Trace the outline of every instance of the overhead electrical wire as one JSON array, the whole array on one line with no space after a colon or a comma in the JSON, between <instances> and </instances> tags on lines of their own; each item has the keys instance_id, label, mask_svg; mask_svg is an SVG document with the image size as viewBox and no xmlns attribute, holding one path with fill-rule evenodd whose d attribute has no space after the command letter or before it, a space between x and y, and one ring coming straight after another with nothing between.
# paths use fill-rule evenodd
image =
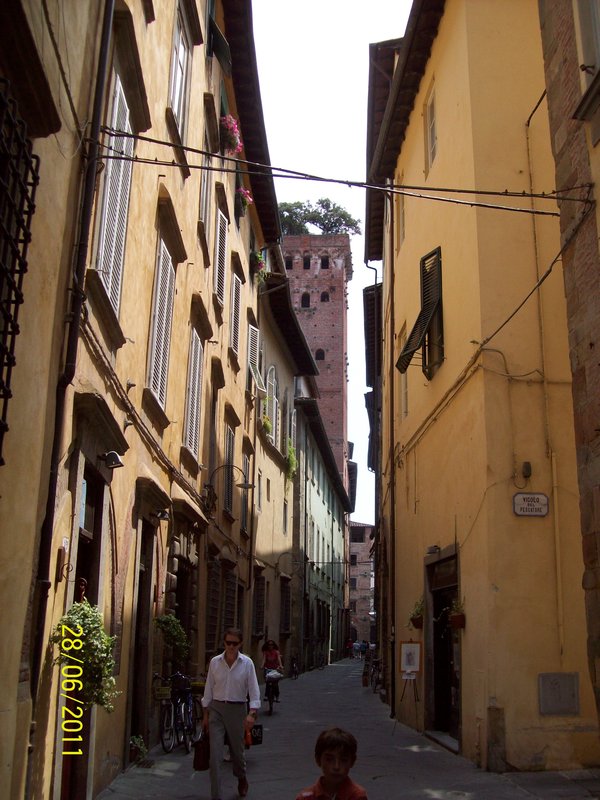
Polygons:
<instances>
[{"instance_id":1,"label":"overhead electrical wire","mask_svg":"<svg viewBox=\"0 0 600 800\"><path fill-rule=\"evenodd\" d=\"M588 185L571 187L567 189L541 193L515 192L507 190L482 190L453 187L434 187L392 184L375 184L363 181L327 177L224 155L147 136L129 133L108 127L102 127L103 132L118 138L128 138L165 147L174 148L178 151L218 159L222 162L232 162L235 166L227 167L222 164L215 166L204 164L191 164L186 161L185 166L174 159L169 160L149 157L127 156L120 152L116 152L105 142L101 142L100 146L105 152L101 158L105 160L122 160L140 164L180 168L184 166L191 170L213 171L246 175L250 177L269 174L275 179L302 180L341 185L395 195L399 195L440 202L541 216L560 217L560 211L536 209L441 196L430 192L496 197L546 200L589 204L589 197L574 197L563 193L581 189L588 189Z\"/></svg>"}]
</instances>

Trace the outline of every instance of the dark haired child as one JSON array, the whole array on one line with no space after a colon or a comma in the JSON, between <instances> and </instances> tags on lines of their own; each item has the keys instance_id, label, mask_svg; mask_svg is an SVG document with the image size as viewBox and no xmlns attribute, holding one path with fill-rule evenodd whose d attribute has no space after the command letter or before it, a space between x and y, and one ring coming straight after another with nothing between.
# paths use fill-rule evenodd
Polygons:
<instances>
[{"instance_id":1,"label":"dark haired child","mask_svg":"<svg viewBox=\"0 0 600 800\"><path fill-rule=\"evenodd\" d=\"M322 775L315 784L301 791L295 800L368 800L365 789L350 779L349 773L356 760L357 750L357 741L352 734L336 727L322 732L317 739L315 746L315 761L322 771Z\"/></svg>"}]
</instances>

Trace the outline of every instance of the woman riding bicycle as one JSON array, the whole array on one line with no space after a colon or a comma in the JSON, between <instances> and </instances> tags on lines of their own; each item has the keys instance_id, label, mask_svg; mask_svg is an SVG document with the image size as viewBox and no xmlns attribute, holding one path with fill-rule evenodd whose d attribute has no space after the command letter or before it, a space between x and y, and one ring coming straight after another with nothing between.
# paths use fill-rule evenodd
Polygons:
<instances>
[{"instance_id":1,"label":"woman riding bicycle","mask_svg":"<svg viewBox=\"0 0 600 800\"><path fill-rule=\"evenodd\" d=\"M269 639L265 643L262 648L262 652L263 656L262 661L262 666L263 672L266 681L267 672L271 670L275 670L283 672L283 665L277 643L273 640ZM274 687L275 702L279 702L279 683L277 680Z\"/></svg>"}]
</instances>

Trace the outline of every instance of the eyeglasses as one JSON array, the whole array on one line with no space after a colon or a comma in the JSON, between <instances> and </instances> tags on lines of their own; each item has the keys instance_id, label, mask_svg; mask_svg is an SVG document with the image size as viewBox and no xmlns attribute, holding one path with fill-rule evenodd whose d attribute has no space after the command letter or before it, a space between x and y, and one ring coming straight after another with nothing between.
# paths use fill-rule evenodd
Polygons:
<instances>
[{"instance_id":1,"label":"eyeglasses","mask_svg":"<svg viewBox=\"0 0 600 800\"><path fill-rule=\"evenodd\" d=\"M242 642L238 641L225 640L224 642L226 646L237 646L241 644L241 643Z\"/></svg>"}]
</instances>

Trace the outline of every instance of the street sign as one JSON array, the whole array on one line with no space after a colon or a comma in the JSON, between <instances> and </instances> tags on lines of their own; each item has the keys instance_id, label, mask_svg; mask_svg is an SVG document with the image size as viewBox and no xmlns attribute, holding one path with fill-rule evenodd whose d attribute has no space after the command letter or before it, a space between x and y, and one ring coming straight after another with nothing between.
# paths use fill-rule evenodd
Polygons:
<instances>
[{"instance_id":1,"label":"street sign","mask_svg":"<svg viewBox=\"0 0 600 800\"><path fill-rule=\"evenodd\" d=\"M519 516L525 516L542 517L548 515L549 503L548 496L542 493L530 492L532 493L518 493L513 496L513 509L515 514Z\"/></svg>"}]
</instances>

